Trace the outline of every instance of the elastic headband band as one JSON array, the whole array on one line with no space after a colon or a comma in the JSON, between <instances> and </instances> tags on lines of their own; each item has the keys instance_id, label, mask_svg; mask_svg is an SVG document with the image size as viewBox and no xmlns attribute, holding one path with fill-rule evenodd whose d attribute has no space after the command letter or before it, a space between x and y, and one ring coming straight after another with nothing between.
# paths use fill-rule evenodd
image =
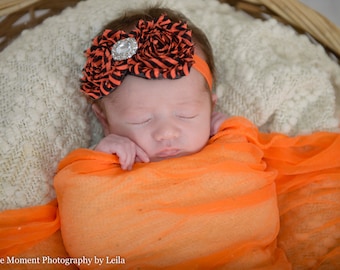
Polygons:
<instances>
[{"instance_id":1,"label":"elastic headband band","mask_svg":"<svg viewBox=\"0 0 340 270\"><path fill-rule=\"evenodd\" d=\"M210 90L212 90L213 86L213 77L209 67L207 63L202 58L195 54L193 56L194 62L193 67L203 75L208 85Z\"/></svg>"},{"instance_id":2,"label":"elastic headband band","mask_svg":"<svg viewBox=\"0 0 340 270\"><path fill-rule=\"evenodd\" d=\"M83 76L81 79L81 89L86 95L95 100L99 99L113 92L123 81L126 75L132 75L148 79L176 79L186 76L190 73L190 68L193 67L203 75L211 91L214 80L209 67L204 60L194 53L194 46L191 39L193 33L188 27L186 23L178 22L172 22L166 15L162 15L158 18L150 21L144 20L139 20L136 26L130 33L120 30L118 31L106 30L100 35L95 37L90 48L85 51L87 60L83 70Z\"/></svg>"}]
</instances>

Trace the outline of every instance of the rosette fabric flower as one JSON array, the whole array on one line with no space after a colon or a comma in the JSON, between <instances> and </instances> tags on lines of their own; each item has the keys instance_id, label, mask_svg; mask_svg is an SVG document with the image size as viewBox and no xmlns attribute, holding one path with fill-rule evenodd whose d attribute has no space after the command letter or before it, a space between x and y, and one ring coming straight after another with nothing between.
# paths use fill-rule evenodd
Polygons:
<instances>
[{"instance_id":1,"label":"rosette fabric flower","mask_svg":"<svg viewBox=\"0 0 340 270\"><path fill-rule=\"evenodd\" d=\"M194 47L191 39L192 31L188 29L187 24L182 22L172 22L165 14L151 21L139 20L136 26L130 33L120 30L115 32L111 30L106 30L94 39L90 48L85 51L87 60L83 70L83 76L81 80L81 90L87 95L93 99L99 99L109 94L117 88L128 74L149 79L177 79L189 74L190 69L194 62L193 57L194 51Z\"/></svg>"}]
</instances>

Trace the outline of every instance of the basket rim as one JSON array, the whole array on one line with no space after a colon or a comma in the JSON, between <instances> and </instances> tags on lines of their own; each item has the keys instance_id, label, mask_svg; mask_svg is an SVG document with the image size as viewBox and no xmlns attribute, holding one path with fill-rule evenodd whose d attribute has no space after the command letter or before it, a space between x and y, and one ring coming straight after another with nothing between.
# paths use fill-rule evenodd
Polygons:
<instances>
[{"instance_id":1,"label":"basket rim","mask_svg":"<svg viewBox=\"0 0 340 270\"><path fill-rule=\"evenodd\" d=\"M297 32L308 36L312 42L317 43L324 47L329 56L340 65L340 28L327 18L312 8L297 0L218 0L219 2L228 4L238 10L244 11L254 18L265 20L272 18L286 25L290 25ZM16 37L20 34L22 30L36 26L49 16L55 15L61 12L64 8L75 5L82 0L59 0L58 2L47 0L0 0L0 36L1 42L0 51L4 48ZM36 18L34 12L40 9L46 9L50 7L55 9L44 16L43 18ZM25 13L31 15L31 21L19 26L15 24Z\"/></svg>"}]
</instances>

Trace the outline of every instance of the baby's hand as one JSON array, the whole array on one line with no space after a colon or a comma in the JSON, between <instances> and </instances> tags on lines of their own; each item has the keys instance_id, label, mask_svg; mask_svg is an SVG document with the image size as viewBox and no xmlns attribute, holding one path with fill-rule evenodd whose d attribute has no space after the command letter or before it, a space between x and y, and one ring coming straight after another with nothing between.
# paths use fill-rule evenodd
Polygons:
<instances>
[{"instance_id":1,"label":"baby's hand","mask_svg":"<svg viewBox=\"0 0 340 270\"><path fill-rule=\"evenodd\" d=\"M115 154L119 157L119 161L123 170L131 170L133 165L136 161L149 162L150 160L148 156L145 151L132 141L128 138L121 136L113 134L109 134L109 135L103 138L97 145L94 150L103 152L111 154Z\"/></svg>"},{"instance_id":2,"label":"baby's hand","mask_svg":"<svg viewBox=\"0 0 340 270\"><path fill-rule=\"evenodd\" d=\"M211 136L215 135L218 131L221 125L229 116L220 112L213 111L211 118L211 125L210 136Z\"/></svg>"}]
</instances>

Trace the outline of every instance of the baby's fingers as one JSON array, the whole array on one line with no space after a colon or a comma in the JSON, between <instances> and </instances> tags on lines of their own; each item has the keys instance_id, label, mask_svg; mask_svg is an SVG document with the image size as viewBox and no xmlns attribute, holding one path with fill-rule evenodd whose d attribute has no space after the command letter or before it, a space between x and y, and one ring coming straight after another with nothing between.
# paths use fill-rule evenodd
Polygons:
<instances>
[{"instance_id":1,"label":"baby's fingers","mask_svg":"<svg viewBox=\"0 0 340 270\"><path fill-rule=\"evenodd\" d=\"M133 167L132 166L133 163L131 162L133 154L132 156L131 151L124 151L126 152L117 153L121 167L124 170L129 170Z\"/></svg>"},{"instance_id":2,"label":"baby's fingers","mask_svg":"<svg viewBox=\"0 0 340 270\"><path fill-rule=\"evenodd\" d=\"M150 162L150 160L147 154L143 149L136 145L136 154L135 161L138 162L142 162L146 163Z\"/></svg>"},{"instance_id":3,"label":"baby's fingers","mask_svg":"<svg viewBox=\"0 0 340 270\"><path fill-rule=\"evenodd\" d=\"M117 153L119 157L119 161L123 170L131 170L133 165L135 161L136 151L136 147L135 143L131 142L125 144L123 149L125 150L120 153Z\"/></svg>"},{"instance_id":4,"label":"baby's fingers","mask_svg":"<svg viewBox=\"0 0 340 270\"><path fill-rule=\"evenodd\" d=\"M148 162L150 161L148 156L144 150L137 145L133 143L134 144L130 144L129 146L124 153L124 154L119 156L119 159L121 164L121 168L124 170L131 170L135 162L141 161L142 162Z\"/></svg>"}]
</instances>

